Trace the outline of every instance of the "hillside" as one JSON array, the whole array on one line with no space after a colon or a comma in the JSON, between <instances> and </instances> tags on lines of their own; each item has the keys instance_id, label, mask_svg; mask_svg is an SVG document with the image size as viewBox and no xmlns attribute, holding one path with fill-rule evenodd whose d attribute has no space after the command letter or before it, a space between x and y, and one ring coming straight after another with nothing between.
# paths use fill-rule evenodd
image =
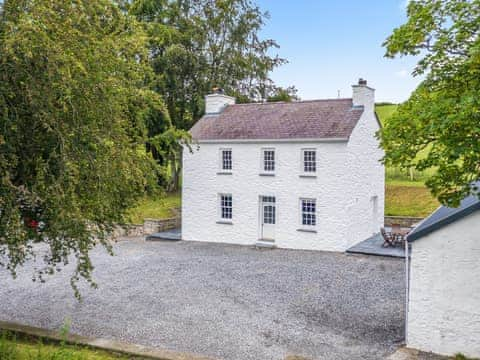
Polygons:
<instances>
[{"instance_id":1,"label":"hillside","mask_svg":"<svg viewBox=\"0 0 480 360\"><path fill-rule=\"evenodd\" d=\"M378 104L380 105L376 105L376 112L382 125L384 124L387 119L394 113L398 106L397 104Z\"/></svg>"}]
</instances>

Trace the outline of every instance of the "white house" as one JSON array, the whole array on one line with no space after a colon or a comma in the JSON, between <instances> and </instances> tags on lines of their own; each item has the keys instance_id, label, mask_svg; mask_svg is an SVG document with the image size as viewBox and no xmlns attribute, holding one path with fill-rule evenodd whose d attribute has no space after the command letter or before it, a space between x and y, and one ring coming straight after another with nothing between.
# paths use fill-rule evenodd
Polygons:
<instances>
[{"instance_id":1,"label":"white house","mask_svg":"<svg viewBox=\"0 0 480 360\"><path fill-rule=\"evenodd\" d=\"M445 355L463 354L469 357L480 357L480 199L473 195L463 200L459 208L441 207L416 227L407 238L412 247L410 270L407 334L407 346L413 348Z\"/></svg>"},{"instance_id":2,"label":"white house","mask_svg":"<svg viewBox=\"0 0 480 360\"><path fill-rule=\"evenodd\" d=\"M362 79L353 88L353 98L270 103L235 104L234 99L220 93L206 96L206 114L191 130L191 135L199 147L192 152L185 149L183 159L182 240L219 242L250 245L276 246L283 248L341 251L379 231L384 219L384 166L378 161L384 156L374 135L380 126L374 110L374 90Z\"/></svg>"}]
</instances>

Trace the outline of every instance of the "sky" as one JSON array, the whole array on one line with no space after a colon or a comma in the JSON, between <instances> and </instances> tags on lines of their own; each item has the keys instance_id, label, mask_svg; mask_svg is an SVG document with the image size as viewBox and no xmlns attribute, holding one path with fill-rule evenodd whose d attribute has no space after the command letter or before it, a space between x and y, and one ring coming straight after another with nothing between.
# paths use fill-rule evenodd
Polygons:
<instances>
[{"instance_id":1,"label":"sky","mask_svg":"<svg viewBox=\"0 0 480 360\"><path fill-rule=\"evenodd\" d=\"M280 57L286 58L289 63L278 68L272 73L272 78L277 84L284 87L293 85L299 90L298 94L302 100L329 98L336 98L340 90L340 97L351 97L351 86L361 77L368 81L368 85L376 89L376 102L388 101L397 103L406 100L421 80L410 76L417 59L410 57L388 59L384 57L385 50L382 46L383 41L391 34L392 30L406 21L406 0L256 0L262 11L267 11L270 15L262 32L262 37L276 40L281 47L276 51Z\"/></svg>"}]
</instances>

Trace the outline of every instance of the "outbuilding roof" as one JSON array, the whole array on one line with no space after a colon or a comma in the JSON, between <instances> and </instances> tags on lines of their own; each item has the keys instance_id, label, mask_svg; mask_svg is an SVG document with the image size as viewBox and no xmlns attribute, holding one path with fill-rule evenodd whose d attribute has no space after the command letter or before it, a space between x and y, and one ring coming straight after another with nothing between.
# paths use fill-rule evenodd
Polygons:
<instances>
[{"instance_id":1,"label":"outbuilding roof","mask_svg":"<svg viewBox=\"0 0 480 360\"><path fill-rule=\"evenodd\" d=\"M410 232L407 239L410 243L430 233L439 229L464 217L480 209L480 200L479 195L475 194L467 197L461 201L459 207L454 208L443 206L440 207ZM480 186L480 182L476 182L476 186Z\"/></svg>"},{"instance_id":2,"label":"outbuilding roof","mask_svg":"<svg viewBox=\"0 0 480 360\"><path fill-rule=\"evenodd\" d=\"M335 139L348 140L364 110L363 106L354 106L351 98L349 99L338 99L303 101L268 103L258 103L229 105L220 114L207 114L198 121L191 130L191 134L194 140L248 140L269 139L273 140L288 139Z\"/></svg>"}]
</instances>

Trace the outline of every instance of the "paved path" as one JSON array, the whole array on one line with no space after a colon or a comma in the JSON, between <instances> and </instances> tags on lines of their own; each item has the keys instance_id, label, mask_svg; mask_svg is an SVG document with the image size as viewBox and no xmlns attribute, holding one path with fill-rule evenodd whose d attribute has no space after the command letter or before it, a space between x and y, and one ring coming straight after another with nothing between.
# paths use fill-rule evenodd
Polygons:
<instances>
[{"instance_id":1,"label":"paved path","mask_svg":"<svg viewBox=\"0 0 480 360\"><path fill-rule=\"evenodd\" d=\"M0 271L0 320L17 322L52 329L59 329L66 320L71 321L71 332L81 335L95 336L179 351L185 351L223 359L283 359L288 355L296 354L315 359L382 359L394 352L404 336L404 279L403 262L399 259L317 252L284 250L257 250L247 247L217 244L186 242L149 242L139 241L120 241L115 247L116 257L110 257L100 248L92 254L98 290L82 286L83 302L79 303L74 299L68 281L71 267L48 279L46 284L31 283L32 264L27 265L13 281L5 271Z\"/></svg>"},{"instance_id":2,"label":"paved path","mask_svg":"<svg viewBox=\"0 0 480 360\"><path fill-rule=\"evenodd\" d=\"M156 233L146 236L146 240L149 241L177 241L181 240L181 228L176 228L178 229L174 229Z\"/></svg>"}]
</instances>

